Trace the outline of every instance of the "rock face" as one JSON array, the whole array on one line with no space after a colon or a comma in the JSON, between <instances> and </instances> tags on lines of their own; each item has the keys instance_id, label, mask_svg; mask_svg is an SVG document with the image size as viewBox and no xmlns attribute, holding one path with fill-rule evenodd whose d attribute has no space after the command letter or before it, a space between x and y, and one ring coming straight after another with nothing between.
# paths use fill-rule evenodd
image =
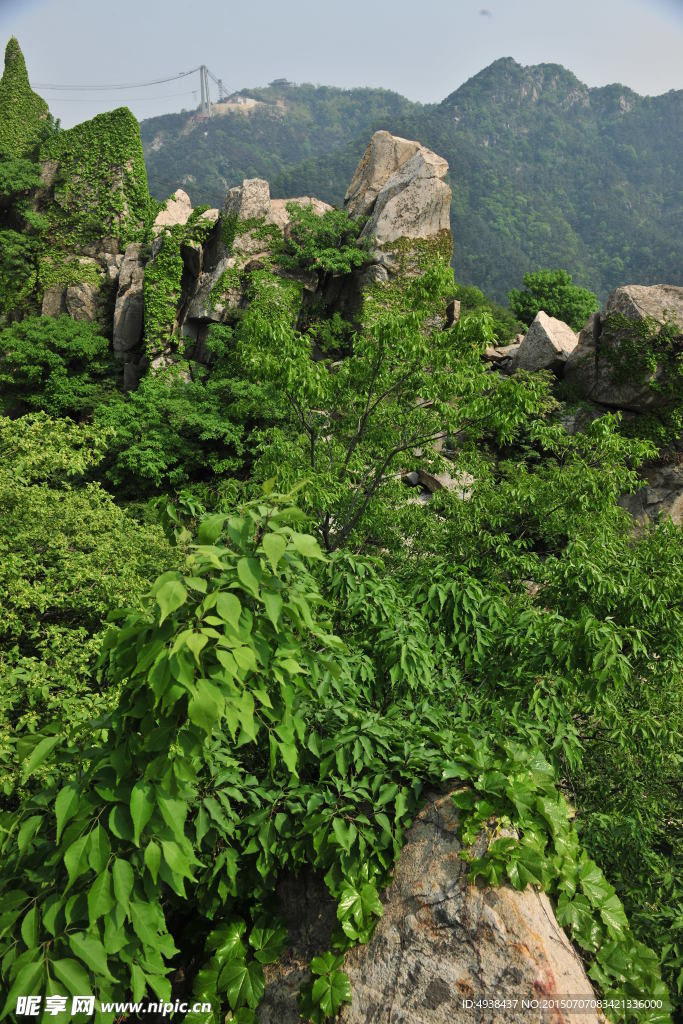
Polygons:
<instances>
[{"instance_id":1,"label":"rock face","mask_svg":"<svg viewBox=\"0 0 683 1024\"><path fill-rule=\"evenodd\" d=\"M131 243L126 250L121 267L113 321L113 350L117 357L126 361L127 354L138 348L142 340L144 307L143 298L144 262L141 256L141 243Z\"/></svg>"},{"instance_id":2,"label":"rock face","mask_svg":"<svg viewBox=\"0 0 683 1024\"><path fill-rule=\"evenodd\" d=\"M644 286L630 285L617 289L611 293L602 312L591 317L579 336L579 343L569 358L565 370L565 379L577 389L583 397L605 406L640 412L665 407L668 403L666 392L653 387L665 378L667 370L662 362L654 370L638 368L631 370L626 366L624 352L629 340L627 330L612 319L615 315L632 322L636 331L649 319L663 325L667 316L678 326L679 334L673 343L676 348L683 348L683 288L669 285Z\"/></svg>"},{"instance_id":3,"label":"rock face","mask_svg":"<svg viewBox=\"0 0 683 1024\"><path fill-rule=\"evenodd\" d=\"M633 494L623 496L620 500L620 504L629 511L637 523L668 517L677 525L683 524L683 441L663 455L667 461L647 464L641 472L644 479L644 486Z\"/></svg>"},{"instance_id":4,"label":"rock face","mask_svg":"<svg viewBox=\"0 0 683 1024\"><path fill-rule=\"evenodd\" d=\"M529 1023L530 1011L521 1008L522 999L550 999L569 995L593 998L594 994L579 958L557 924L548 899L530 888L521 893L504 886L497 888L471 886L456 834L457 814L449 794L432 794L411 828L384 901L384 912L368 945L356 947L346 955L344 968L351 982L353 1002L341 1009L339 1024L468 1024L475 1020L490 1022L502 1020ZM290 879L278 891L293 942L279 963L267 968L266 994L256 1014L260 1024L294 1024L300 1019L295 993L306 978L309 958L329 947L329 935L335 923L334 906L321 888L309 877L300 882ZM534 1020L549 1024L593 1024L605 1019L595 1011L576 1013L560 1010L535 1010ZM463 1001L488 997L517 1000L517 1005L503 1010L475 1011Z\"/></svg>"},{"instance_id":5,"label":"rock face","mask_svg":"<svg viewBox=\"0 0 683 1024\"><path fill-rule=\"evenodd\" d=\"M344 199L344 207L351 217L370 216L378 196L388 179L406 163L422 148L418 142L394 136L386 131L376 131L357 167Z\"/></svg>"},{"instance_id":6,"label":"rock face","mask_svg":"<svg viewBox=\"0 0 683 1024\"><path fill-rule=\"evenodd\" d=\"M530 371L550 369L560 376L569 356L578 345L578 337L564 321L549 316L543 311L539 311L522 341L514 358L514 368Z\"/></svg>"},{"instance_id":7,"label":"rock face","mask_svg":"<svg viewBox=\"0 0 683 1024\"><path fill-rule=\"evenodd\" d=\"M450 208L451 190L444 180L449 166L444 159L417 142L396 137L385 131L375 132L355 172L344 201L344 207L350 215L370 217L360 236L373 240L376 262L395 270L391 260L384 258L388 247L400 240L440 240L452 247L450 232Z\"/></svg>"},{"instance_id":8,"label":"rock face","mask_svg":"<svg viewBox=\"0 0 683 1024\"><path fill-rule=\"evenodd\" d=\"M482 359L489 364L489 369L494 369L504 374L509 375L514 372L515 364L515 358L519 350L521 341L504 346L488 346L482 354Z\"/></svg>"},{"instance_id":9,"label":"rock face","mask_svg":"<svg viewBox=\"0 0 683 1024\"><path fill-rule=\"evenodd\" d=\"M332 209L330 205L312 197L299 197L291 199L271 199L269 183L262 179L245 179L241 185L230 189L215 228L200 252L186 247L182 252L186 274L186 294L184 308L179 319L182 332L187 336L200 338L207 324L221 322L230 318L243 300L242 274L270 257L273 238L286 233L290 220L286 205L290 203L311 207L318 217ZM314 281L305 281L303 286L315 289L318 278L313 274Z\"/></svg>"},{"instance_id":10,"label":"rock face","mask_svg":"<svg viewBox=\"0 0 683 1024\"><path fill-rule=\"evenodd\" d=\"M154 222L153 233L158 234L166 228L187 223L193 211L190 198L184 190L179 189L166 201L165 208L160 211Z\"/></svg>"},{"instance_id":11,"label":"rock face","mask_svg":"<svg viewBox=\"0 0 683 1024\"><path fill-rule=\"evenodd\" d=\"M75 320L85 320L93 323L97 317L99 287L86 282L77 282L67 285L65 296L65 303L68 314Z\"/></svg>"}]
</instances>

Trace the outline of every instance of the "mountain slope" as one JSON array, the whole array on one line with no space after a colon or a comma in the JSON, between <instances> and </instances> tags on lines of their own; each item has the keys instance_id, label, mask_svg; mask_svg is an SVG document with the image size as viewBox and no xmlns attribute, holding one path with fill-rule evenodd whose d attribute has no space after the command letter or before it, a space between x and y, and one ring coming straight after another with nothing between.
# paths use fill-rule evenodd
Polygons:
<instances>
[{"instance_id":1,"label":"mountain slope","mask_svg":"<svg viewBox=\"0 0 683 1024\"><path fill-rule=\"evenodd\" d=\"M413 104L394 93L368 89L348 91L310 86L287 86L244 92L262 105L204 122L190 122L185 114L142 122L151 190L161 198L185 183L195 202L220 203L227 188L247 176L268 177L274 195L312 194L338 204L372 130L379 127L419 140L448 159L453 192L452 223L455 240L454 268L459 281L475 284L500 300L529 271L544 266L563 267L601 296L623 281L682 283L680 177L683 143L675 128L683 119L683 91L644 98L619 84L591 90L561 65L522 66L505 57L481 71L438 105Z\"/></svg>"},{"instance_id":2,"label":"mountain slope","mask_svg":"<svg viewBox=\"0 0 683 1024\"><path fill-rule=\"evenodd\" d=\"M214 106L216 116L206 121L191 114L166 115L143 121L141 127L151 192L162 200L180 185L187 186L194 202L220 205L228 188L241 182L244 177L258 176L273 181L304 161L310 161L345 147L349 138L362 137L361 150L372 131L415 111L425 109L388 90L376 89L347 90L309 85L284 85L241 91L231 102ZM328 183L327 194L340 203L347 183L337 170Z\"/></svg>"}]
</instances>

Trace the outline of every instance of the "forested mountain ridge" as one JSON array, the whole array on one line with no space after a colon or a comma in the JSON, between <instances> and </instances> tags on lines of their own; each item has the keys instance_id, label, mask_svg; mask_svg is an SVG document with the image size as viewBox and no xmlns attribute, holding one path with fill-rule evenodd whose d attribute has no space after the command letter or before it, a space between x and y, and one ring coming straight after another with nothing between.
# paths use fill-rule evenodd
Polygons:
<instances>
[{"instance_id":1,"label":"forested mountain ridge","mask_svg":"<svg viewBox=\"0 0 683 1024\"><path fill-rule=\"evenodd\" d=\"M338 205L371 131L379 128L422 141L448 159L453 193L451 219L455 241L454 268L458 281L476 285L500 300L529 272L541 266L560 266L601 297L624 281L680 283L683 252L681 244L680 170L683 148L675 128L683 116L683 90L645 98L620 85L589 89L564 67L550 64L523 68L509 57L494 62L437 105L419 105L382 90L285 85L241 92L263 103L246 114L240 111L194 123L188 114L170 115L141 122L151 192L161 198L180 185L188 188L194 201L220 205L227 188L249 175L269 178L274 195L312 194Z\"/></svg>"}]
</instances>

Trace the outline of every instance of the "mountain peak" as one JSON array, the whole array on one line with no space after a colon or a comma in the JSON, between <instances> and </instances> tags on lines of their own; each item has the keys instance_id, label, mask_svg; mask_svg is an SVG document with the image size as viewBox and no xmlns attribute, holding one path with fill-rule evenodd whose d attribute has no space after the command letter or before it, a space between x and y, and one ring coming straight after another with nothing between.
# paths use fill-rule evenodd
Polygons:
<instances>
[{"instance_id":1,"label":"mountain peak","mask_svg":"<svg viewBox=\"0 0 683 1024\"><path fill-rule=\"evenodd\" d=\"M478 104L482 101L499 104L534 104L547 98L568 107L579 100L584 106L588 104L589 90L573 73L561 65L552 63L524 66L511 57L504 57L498 59L476 74L443 100L441 107L458 111L465 109L474 101Z\"/></svg>"}]
</instances>

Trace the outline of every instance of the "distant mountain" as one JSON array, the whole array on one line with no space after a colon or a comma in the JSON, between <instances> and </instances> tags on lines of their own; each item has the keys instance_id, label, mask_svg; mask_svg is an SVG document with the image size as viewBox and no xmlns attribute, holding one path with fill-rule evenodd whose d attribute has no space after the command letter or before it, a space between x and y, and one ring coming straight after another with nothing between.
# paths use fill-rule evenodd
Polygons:
<instances>
[{"instance_id":1,"label":"distant mountain","mask_svg":"<svg viewBox=\"0 0 683 1024\"><path fill-rule=\"evenodd\" d=\"M620 85L589 89L561 65L522 66L505 57L476 75L438 105L419 105L384 90L282 85L241 92L211 121L198 121L190 115L168 115L141 123L151 190L162 199L180 185L186 186L194 201L220 205L227 188L250 176L268 177L274 196L311 194L338 204L371 132L380 127L419 140L448 159L453 192L452 225L455 238L454 268L458 281L476 285L501 300L526 272L544 266L564 268L601 296L623 282L683 284L681 169L683 162L683 90L644 98Z\"/></svg>"}]
</instances>

